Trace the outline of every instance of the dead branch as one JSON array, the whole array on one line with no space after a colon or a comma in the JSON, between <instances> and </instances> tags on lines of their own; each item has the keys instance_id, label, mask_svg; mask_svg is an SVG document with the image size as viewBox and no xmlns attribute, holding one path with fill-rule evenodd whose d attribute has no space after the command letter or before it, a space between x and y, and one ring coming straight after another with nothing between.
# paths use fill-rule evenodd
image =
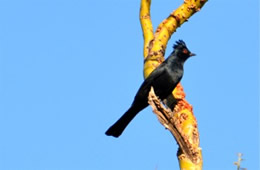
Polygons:
<instances>
[{"instance_id":1,"label":"dead branch","mask_svg":"<svg viewBox=\"0 0 260 170\"><path fill-rule=\"evenodd\" d=\"M178 155L179 157L183 157L183 156L189 159L192 163L196 164L202 161L201 160L200 156L201 149L197 150L198 147L193 145L196 144L196 146L199 142L198 143L199 138L198 133L197 124L193 124L193 128L192 126L193 132L192 139L189 139L185 133L183 133L183 127L185 123L185 121L188 117L189 116L184 113L186 112L178 113L178 108L175 107L174 111L172 111L168 108L165 107L160 100L155 94L153 87L152 87L149 93L148 100L148 102L151 106L153 110L160 122L165 128L169 130L178 143L180 148L179 147Z\"/></svg>"}]
</instances>

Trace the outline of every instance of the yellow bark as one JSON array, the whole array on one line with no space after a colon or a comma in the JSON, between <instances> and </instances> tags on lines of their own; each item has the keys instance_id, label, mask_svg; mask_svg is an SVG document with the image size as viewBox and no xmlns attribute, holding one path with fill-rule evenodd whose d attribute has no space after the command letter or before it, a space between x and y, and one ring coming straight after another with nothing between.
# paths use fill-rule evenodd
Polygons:
<instances>
[{"instance_id":1,"label":"yellow bark","mask_svg":"<svg viewBox=\"0 0 260 170\"><path fill-rule=\"evenodd\" d=\"M163 21L159 25L154 34L150 14L150 8L151 0L141 0L140 16L140 20L143 32L144 40L144 52L143 52L145 61L144 64L144 69L143 73L145 78L149 76L149 75L160 63L164 61L164 56L166 47L169 40L171 36L176 30L179 27L186 21L195 13L199 11L208 0L184 0L184 3L175 10ZM185 170L198 170L202 169L202 157L201 150L199 146L199 135L197 126L197 122L192 110L192 106L185 100L185 94L180 83L174 90L173 93L178 102L174 109L174 118L177 124L175 125L180 134L183 138L187 146L190 150L190 154L195 154L196 159L191 160L191 156L189 153L187 156L187 151L178 150L178 157L180 169Z\"/></svg>"},{"instance_id":2,"label":"yellow bark","mask_svg":"<svg viewBox=\"0 0 260 170\"><path fill-rule=\"evenodd\" d=\"M140 16L140 20L142 28L144 40L144 50L143 54L146 58L148 55L149 48L149 44L154 38L153 29L151 20L150 11L150 6L151 0L143 0L141 1Z\"/></svg>"},{"instance_id":3,"label":"yellow bark","mask_svg":"<svg viewBox=\"0 0 260 170\"><path fill-rule=\"evenodd\" d=\"M200 10L203 5L208 1L206 0L185 0L183 4L170 14L158 27L154 34L150 14L150 8L151 0L141 0L140 17L140 21L142 26L144 39L144 56L145 60L144 69L144 77L146 78L164 59L164 53L167 46L168 41L173 33L179 27L186 21L196 12Z\"/></svg>"}]
</instances>

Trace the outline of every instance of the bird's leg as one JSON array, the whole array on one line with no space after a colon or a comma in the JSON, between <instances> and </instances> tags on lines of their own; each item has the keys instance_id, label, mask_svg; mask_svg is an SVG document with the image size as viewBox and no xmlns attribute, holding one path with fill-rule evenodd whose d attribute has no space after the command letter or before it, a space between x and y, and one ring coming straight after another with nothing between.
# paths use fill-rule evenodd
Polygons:
<instances>
[{"instance_id":1,"label":"bird's leg","mask_svg":"<svg viewBox=\"0 0 260 170\"><path fill-rule=\"evenodd\" d=\"M171 111L173 111L175 106L177 103L177 101L171 93L167 98L163 100L163 102L167 107L171 109ZM173 116L172 114L171 116Z\"/></svg>"}]
</instances>

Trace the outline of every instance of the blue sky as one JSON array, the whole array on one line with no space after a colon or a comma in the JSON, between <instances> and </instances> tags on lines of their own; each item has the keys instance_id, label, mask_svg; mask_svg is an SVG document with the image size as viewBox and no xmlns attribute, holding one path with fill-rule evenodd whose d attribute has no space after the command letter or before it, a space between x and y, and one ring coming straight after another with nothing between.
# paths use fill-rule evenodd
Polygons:
<instances>
[{"instance_id":1,"label":"blue sky","mask_svg":"<svg viewBox=\"0 0 260 170\"><path fill-rule=\"evenodd\" d=\"M144 110L134 119L120 138L116 139L104 135L105 130L128 109L136 92L143 80L142 72L143 62L142 50L143 40L139 19L138 20L140 0L115 0L109 1L79 0L72 1L66 0L0 0L0 156L0 170L118 170L155 169L162 170L178 169L178 163L176 158L177 146L170 133L161 126L150 107ZM254 170L259 169L259 7L258 1L211 0L172 36L166 52L167 57L171 51L173 43L179 39L183 39L191 51L198 55L185 63L185 73L182 81L189 103L193 105L199 128L204 161L204 169L213 170L226 170L237 169L233 164L237 159L236 153L240 152L244 153L242 167ZM170 0L152 1L151 12L154 29L174 9L183 2Z\"/></svg>"}]
</instances>

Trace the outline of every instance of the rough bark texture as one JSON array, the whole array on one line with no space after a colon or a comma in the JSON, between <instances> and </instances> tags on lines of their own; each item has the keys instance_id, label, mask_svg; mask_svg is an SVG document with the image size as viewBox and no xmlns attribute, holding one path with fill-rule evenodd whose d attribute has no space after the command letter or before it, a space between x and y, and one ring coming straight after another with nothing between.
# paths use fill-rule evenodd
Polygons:
<instances>
[{"instance_id":1,"label":"rough bark texture","mask_svg":"<svg viewBox=\"0 0 260 170\"><path fill-rule=\"evenodd\" d=\"M180 160L187 161L191 164L193 164L193 169L196 165L197 169L199 169L201 165L202 161L201 152L201 148L197 145L199 145L199 137L197 125L194 115L189 115L191 112L185 110L185 109L177 107L174 108L174 111L171 111L171 109L165 107L160 100L155 94L153 89L152 87L148 98L148 102L151 106L154 112L158 118L161 124L170 131L176 140L179 146L178 157ZM187 136L187 132L188 130L188 134Z\"/></svg>"},{"instance_id":2,"label":"rough bark texture","mask_svg":"<svg viewBox=\"0 0 260 170\"><path fill-rule=\"evenodd\" d=\"M202 158L201 149L199 146L199 136L196 118L193 113L192 107L185 99L185 94L180 83L178 86L174 89L173 94L174 98L178 101L173 111L164 108L159 99L157 99L153 95L149 97L149 101L152 106L154 111L158 117L161 123L168 129L169 129L177 141L180 147L177 155L179 161L180 169L185 170L198 170L202 169ZM141 0L140 16L140 20L143 32L144 40L144 69L143 73L145 78L162 62L164 61L164 56L168 41L173 33L186 21L195 13L199 11L208 0L184 0L184 3L175 10L163 21L159 25L154 34L151 19L150 10L151 0Z\"/></svg>"}]
</instances>

